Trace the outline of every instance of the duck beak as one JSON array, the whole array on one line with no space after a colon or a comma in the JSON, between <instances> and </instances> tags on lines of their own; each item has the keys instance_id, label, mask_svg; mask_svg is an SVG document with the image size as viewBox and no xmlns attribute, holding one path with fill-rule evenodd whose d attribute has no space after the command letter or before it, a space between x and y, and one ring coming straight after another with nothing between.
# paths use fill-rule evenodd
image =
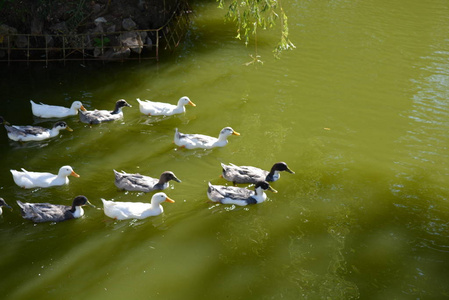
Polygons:
<instances>
[{"instance_id":1,"label":"duck beak","mask_svg":"<svg viewBox=\"0 0 449 300\"><path fill-rule=\"evenodd\" d=\"M295 172L288 168L285 170L290 173L295 174Z\"/></svg>"},{"instance_id":2,"label":"duck beak","mask_svg":"<svg viewBox=\"0 0 449 300\"><path fill-rule=\"evenodd\" d=\"M172 199L168 197L166 197L165 202L173 203L176 202Z\"/></svg>"},{"instance_id":3,"label":"duck beak","mask_svg":"<svg viewBox=\"0 0 449 300\"><path fill-rule=\"evenodd\" d=\"M270 186L269 186L268 190L269 190L274 193L278 193L278 191L273 188Z\"/></svg>"},{"instance_id":4,"label":"duck beak","mask_svg":"<svg viewBox=\"0 0 449 300\"><path fill-rule=\"evenodd\" d=\"M235 135L240 136L240 133L239 133L235 131L231 134Z\"/></svg>"},{"instance_id":5,"label":"duck beak","mask_svg":"<svg viewBox=\"0 0 449 300\"><path fill-rule=\"evenodd\" d=\"M72 132L74 130L72 129L71 128L67 126L66 129L68 131Z\"/></svg>"},{"instance_id":6,"label":"duck beak","mask_svg":"<svg viewBox=\"0 0 449 300\"><path fill-rule=\"evenodd\" d=\"M85 111L87 111L83 105L80 107L80 110Z\"/></svg>"},{"instance_id":7,"label":"duck beak","mask_svg":"<svg viewBox=\"0 0 449 300\"><path fill-rule=\"evenodd\" d=\"M96 206L91 203L88 201L87 201L86 205L91 206L91 207L96 208Z\"/></svg>"},{"instance_id":8,"label":"duck beak","mask_svg":"<svg viewBox=\"0 0 449 300\"><path fill-rule=\"evenodd\" d=\"M194 107L197 105L195 104L191 101L190 100L188 104Z\"/></svg>"},{"instance_id":9,"label":"duck beak","mask_svg":"<svg viewBox=\"0 0 449 300\"><path fill-rule=\"evenodd\" d=\"M80 175L79 175L73 171L72 171L70 175L76 177L80 177Z\"/></svg>"},{"instance_id":10,"label":"duck beak","mask_svg":"<svg viewBox=\"0 0 449 300\"><path fill-rule=\"evenodd\" d=\"M175 181L180 183L183 182L179 179L175 177L173 180L175 180Z\"/></svg>"},{"instance_id":11,"label":"duck beak","mask_svg":"<svg viewBox=\"0 0 449 300\"><path fill-rule=\"evenodd\" d=\"M13 209L10 205L6 204L5 207L9 208L12 212L13 210Z\"/></svg>"}]
</instances>

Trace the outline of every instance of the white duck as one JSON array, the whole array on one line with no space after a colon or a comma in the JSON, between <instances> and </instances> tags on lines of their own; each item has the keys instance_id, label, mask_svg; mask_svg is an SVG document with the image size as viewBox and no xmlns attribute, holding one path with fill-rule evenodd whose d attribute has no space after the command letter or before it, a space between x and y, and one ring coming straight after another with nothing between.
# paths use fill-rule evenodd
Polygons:
<instances>
[{"instance_id":1,"label":"white duck","mask_svg":"<svg viewBox=\"0 0 449 300\"><path fill-rule=\"evenodd\" d=\"M254 192L246 188L232 186L212 185L209 181L209 186L207 191L207 195L211 201L220 203L225 204L233 204L241 206L245 206L249 204L256 204L261 203L266 200L267 195L263 192L266 190L269 190L277 194L277 191L270 186L268 182L264 181L259 181L261 182L256 183Z\"/></svg>"},{"instance_id":2,"label":"white duck","mask_svg":"<svg viewBox=\"0 0 449 300\"><path fill-rule=\"evenodd\" d=\"M0 197L0 215L2 215L3 211L2 212L2 207L6 207L12 210L12 207L7 204L4 199Z\"/></svg>"},{"instance_id":3,"label":"white duck","mask_svg":"<svg viewBox=\"0 0 449 300\"><path fill-rule=\"evenodd\" d=\"M177 128L175 129L174 142L177 146L182 147L189 149L201 148L204 149L210 149L216 147L224 147L228 142L227 137L231 135L235 135L239 136L240 134L232 129L231 127L226 127L221 130L218 138L200 134L188 134L180 133Z\"/></svg>"},{"instance_id":4,"label":"white duck","mask_svg":"<svg viewBox=\"0 0 449 300\"><path fill-rule=\"evenodd\" d=\"M229 181L233 182L234 184L241 183L254 183L265 180L265 181L270 182L277 181L280 177L280 171L286 171L290 173L295 174L287 165L285 162L278 162L273 165L270 171L267 171L256 167L250 166L237 166L233 164L227 165L222 163L222 177Z\"/></svg>"},{"instance_id":5,"label":"white duck","mask_svg":"<svg viewBox=\"0 0 449 300\"><path fill-rule=\"evenodd\" d=\"M86 110L80 101L74 101L69 109L62 106L48 105L42 103L38 104L30 100L33 115L42 118L62 118L70 116L78 115L78 110L86 111Z\"/></svg>"},{"instance_id":6,"label":"white duck","mask_svg":"<svg viewBox=\"0 0 449 300\"><path fill-rule=\"evenodd\" d=\"M59 135L60 130L64 130L73 131L65 122L61 121L56 122L53 127L49 129L38 126L24 125L26 126L11 125L7 122L0 116L0 124L3 123L6 130L8 138L14 141L24 142L31 141L39 141L55 137L55 136Z\"/></svg>"},{"instance_id":7,"label":"white duck","mask_svg":"<svg viewBox=\"0 0 449 300\"><path fill-rule=\"evenodd\" d=\"M139 105L140 112L146 115L153 116L160 116L158 115L170 116L176 114L180 114L185 112L185 105L189 104L190 105L195 107L196 106L188 97L184 96L179 99L177 105L167 103L159 102L155 102L147 100L141 100L137 98Z\"/></svg>"},{"instance_id":8,"label":"white duck","mask_svg":"<svg viewBox=\"0 0 449 300\"><path fill-rule=\"evenodd\" d=\"M84 215L84 211L82 206L87 205L95 208L95 206L91 204L85 196L80 195L74 198L71 206L51 204L49 203L23 203L20 201L16 201L21 210L22 218L30 220L36 223L47 222L59 222L71 219L78 218Z\"/></svg>"},{"instance_id":9,"label":"white duck","mask_svg":"<svg viewBox=\"0 0 449 300\"><path fill-rule=\"evenodd\" d=\"M158 192L151 197L151 203L131 202L118 202L110 201L102 199L104 207L104 212L108 217L113 218L118 220L131 219L143 219L151 216L155 216L160 215L163 211L162 202L168 202L172 203L176 201L169 198L166 194L162 192Z\"/></svg>"},{"instance_id":10,"label":"white duck","mask_svg":"<svg viewBox=\"0 0 449 300\"><path fill-rule=\"evenodd\" d=\"M120 172L113 170L115 175L115 179L114 184L120 189L129 191L133 191L150 192L156 190L162 190L168 188L170 179L177 182L181 182L175 175L172 171L166 171L162 173L159 179L146 176L142 175L138 173L133 174L124 172L125 171Z\"/></svg>"},{"instance_id":11,"label":"white duck","mask_svg":"<svg viewBox=\"0 0 449 300\"><path fill-rule=\"evenodd\" d=\"M76 173L75 173L71 166L64 166L59 169L57 176L51 173L43 172L29 172L22 168L22 172L15 170L10 170L12 174L15 183L20 187L29 189L30 188L40 187L44 188L54 186L58 186L70 183L69 182L68 176L81 177Z\"/></svg>"},{"instance_id":12,"label":"white duck","mask_svg":"<svg viewBox=\"0 0 449 300\"><path fill-rule=\"evenodd\" d=\"M103 110L84 111L80 111L79 116L81 122L86 123L91 125L94 124L99 124L103 122L118 120L123 118L123 114L122 109L124 107L133 107L123 99L121 99L116 102L115 108L113 111Z\"/></svg>"}]
</instances>

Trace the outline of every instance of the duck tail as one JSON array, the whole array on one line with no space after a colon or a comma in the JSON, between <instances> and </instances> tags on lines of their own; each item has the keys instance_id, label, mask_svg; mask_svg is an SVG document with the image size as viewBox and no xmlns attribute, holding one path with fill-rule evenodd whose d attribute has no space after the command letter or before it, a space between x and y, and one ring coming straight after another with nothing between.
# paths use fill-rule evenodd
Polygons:
<instances>
[{"instance_id":1,"label":"duck tail","mask_svg":"<svg viewBox=\"0 0 449 300\"><path fill-rule=\"evenodd\" d=\"M213 186L209 181L208 184L208 193L210 193L214 190L215 190Z\"/></svg>"},{"instance_id":2,"label":"duck tail","mask_svg":"<svg viewBox=\"0 0 449 300\"><path fill-rule=\"evenodd\" d=\"M10 125L10 123L5 120L1 115L0 117L0 124Z\"/></svg>"},{"instance_id":3,"label":"duck tail","mask_svg":"<svg viewBox=\"0 0 449 300\"><path fill-rule=\"evenodd\" d=\"M115 177L116 180L120 180L122 176L122 173L119 172L114 169L113 169Z\"/></svg>"},{"instance_id":4,"label":"duck tail","mask_svg":"<svg viewBox=\"0 0 449 300\"><path fill-rule=\"evenodd\" d=\"M17 203L20 209L22 215L26 214L25 213L24 209L25 205L19 200L16 200Z\"/></svg>"}]
</instances>

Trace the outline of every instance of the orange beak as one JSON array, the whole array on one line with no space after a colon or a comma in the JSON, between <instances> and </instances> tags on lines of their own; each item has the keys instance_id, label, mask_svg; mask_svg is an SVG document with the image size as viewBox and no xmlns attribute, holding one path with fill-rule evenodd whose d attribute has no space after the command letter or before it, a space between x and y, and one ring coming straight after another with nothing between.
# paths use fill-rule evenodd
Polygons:
<instances>
[{"instance_id":1,"label":"orange beak","mask_svg":"<svg viewBox=\"0 0 449 300\"><path fill-rule=\"evenodd\" d=\"M79 175L73 171L72 171L70 175L76 177L80 177L80 175Z\"/></svg>"},{"instance_id":2,"label":"orange beak","mask_svg":"<svg viewBox=\"0 0 449 300\"><path fill-rule=\"evenodd\" d=\"M195 106L197 105L195 104L191 101L189 101L189 105L196 107Z\"/></svg>"},{"instance_id":3,"label":"orange beak","mask_svg":"<svg viewBox=\"0 0 449 300\"><path fill-rule=\"evenodd\" d=\"M176 202L172 199L168 197L166 197L165 202L173 203Z\"/></svg>"},{"instance_id":4,"label":"orange beak","mask_svg":"<svg viewBox=\"0 0 449 300\"><path fill-rule=\"evenodd\" d=\"M235 135L240 136L240 133L239 133L235 131L231 134Z\"/></svg>"},{"instance_id":5,"label":"orange beak","mask_svg":"<svg viewBox=\"0 0 449 300\"><path fill-rule=\"evenodd\" d=\"M83 111L86 111L85 107L83 105L79 108Z\"/></svg>"}]
</instances>

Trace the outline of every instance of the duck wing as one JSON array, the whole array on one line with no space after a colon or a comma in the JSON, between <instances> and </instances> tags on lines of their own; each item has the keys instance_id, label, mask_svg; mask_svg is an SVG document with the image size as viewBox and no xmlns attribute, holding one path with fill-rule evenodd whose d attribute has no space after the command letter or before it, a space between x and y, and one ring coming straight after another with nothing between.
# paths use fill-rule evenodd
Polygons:
<instances>
[{"instance_id":1,"label":"duck wing","mask_svg":"<svg viewBox=\"0 0 449 300\"><path fill-rule=\"evenodd\" d=\"M147 176L142 175L138 173L132 174L126 173L124 172L120 173L114 170L115 174L115 179L116 177L115 183L117 187L129 191L136 191L149 192L153 190L156 183L157 185L158 180L154 178Z\"/></svg>"},{"instance_id":2,"label":"duck wing","mask_svg":"<svg viewBox=\"0 0 449 300\"><path fill-rule=\"evenodd\" d=\"M14 125L12 126L4 125L8 133L19 136L36 135L38 135L46 132L50 130L47 129L42 127L36 126L28 126L30 125L24 126L20 126Z\"/></svg>"},{"instance_id":3,"label":"duck wing","mask_svg":"<svg viewBox=\"0 0 449 300\"><path fill-rule=\"evenodd\" d=\"M103 110L95 110L91 111L80 111L80 114L79 114L81 122L89 124L98 124L102 122L110 121L118 119L122 117L121 113L114 114L113 115L111 111Z\"/></svg>"},{"instance_id":4,"label":"duck wing","mask_svg":"<svg viewBox=\"0 0 449 300\"><path fill-rule=\"evenodd\" d=\"M32 104L32 111L33 115L44 118L60 117L64 117L69 115L70 113L70 109L62 106L49 105L41 103L37 104L32 101L30 101Z\"/></svg>"},{"instance_id":5,"label":"duck wing","mask_svg":"<svg viewBox=\"0 0 449 300\"><path fill-rule=\"evenodd\" d=\"M230 186L213 185L209 184L208 195L210 195L211 200L217 202L222 202L226 199L231 200L246 200L254 195L254 191L249 190L245 188Z\"/></svg>"},{"instance_id":6,"label":"duck wing","mask_svg":"<svg viewBox=\"0 0 449 300\"><path fill-rule=\"evenodd\" d=\"M48 203L23 203L17 200L17 202L20 207L23 218L30 220L36 223L45 222L60 222L68 219L72 219L73 215L69 211L71 207L62 205L56 205Z\"/></svg>"},{"instance_id":7,"label":"duck wing","mask_svg":"<svg viewBox=\"0 0 449 300\"><path fill-rule=\"evenodd\" d=\"M231 181L235 183L254 183L265 180L266 175L268 172L258 168L250 166L237 166L232 164L228 165L222 164L223 172L222 171L223 176L226 180Z\"/></svg>"}]
</instances>

